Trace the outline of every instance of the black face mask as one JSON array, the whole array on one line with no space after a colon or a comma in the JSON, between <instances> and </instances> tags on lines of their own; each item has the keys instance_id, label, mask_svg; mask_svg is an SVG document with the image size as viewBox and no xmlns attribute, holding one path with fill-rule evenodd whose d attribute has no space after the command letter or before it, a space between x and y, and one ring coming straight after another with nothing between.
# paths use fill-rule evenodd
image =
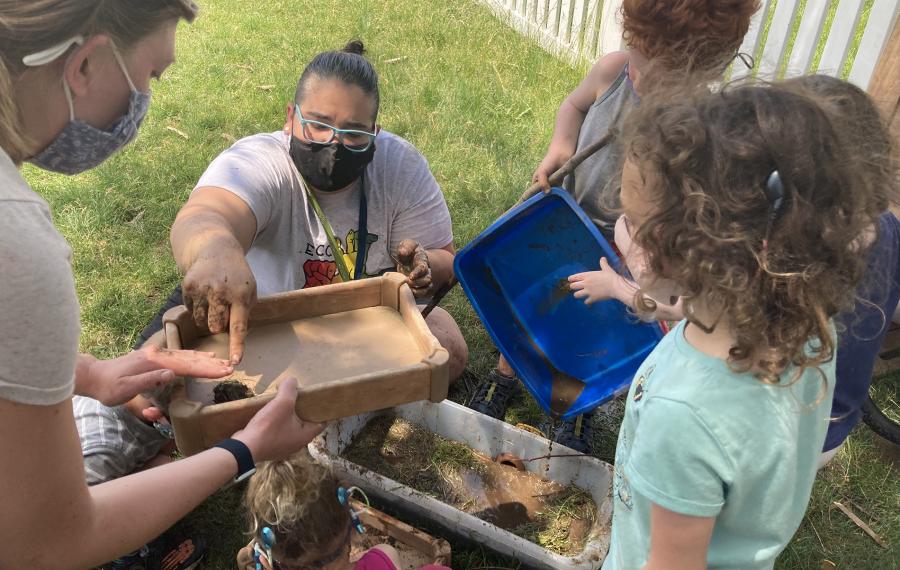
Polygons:
<instances>
[{"instance_id":1,"label":"black face mask","mask_svg":"<svg viewBox=\"0 0 900 570\"><path fill-rule=\"evenodd\" d=\"M290 155L296 167L308 184L320 191L329 192L343 189L351 184L360 177L368 164L374 159L375 145L374 140L366 151L360 152L354 152L347 149L341 144L325 144L305 142L291 135L290 148Z\"/></svg>"}]
</instances>

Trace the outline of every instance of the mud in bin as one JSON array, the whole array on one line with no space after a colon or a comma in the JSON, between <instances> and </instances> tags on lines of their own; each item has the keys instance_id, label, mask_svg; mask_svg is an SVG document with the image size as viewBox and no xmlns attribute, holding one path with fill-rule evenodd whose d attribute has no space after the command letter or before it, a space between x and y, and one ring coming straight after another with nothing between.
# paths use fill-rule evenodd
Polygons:
<instances>
[{"instance_id":1,"label":"mud in bin","mask_svg":"<svg viewBox=\"0 0 900 570\"><path fill-rule=\"evenodd\" d=\"M179 380L172 391L169 409L178 447L187 456L208 448L245 426L254 414L273 398L279 383L287 377L297 377L300 385L296 411L301 419L324 422L421 400L440 401L446 397L449 384L448 353L428 330L404 277L392 272L380 277L263 297L252 309L243 360L230 377L218 380L187 377ZM168 311L164 318L167 347L213 352L220 358L228 358L228 334L202 335L184 306ZM239 382L252 391L252 397L214 404L214 390L222 381Z\"/></svg>"},{"instance_id":2,"label":"mud in bin","mask_svg":"<svg viewBox=\"0 0 900 570\"><path fill-rule=\"evenodd\" d=\"M520 561L528 568L593 570L600 568L608 550L612 507L611 494L612 468L609 464L556 444L552 447L552 458L548 458L549 440L480 414L450 401L436 403L418 402L383 411L345 419L331 424L310 446L310 451L319 463L330 464L339 478L362 488L379 504L390 505L391 512L410 522L424 521L426 528L438 528L437 536L451 536L479 544ZM579 553L571 555L557 554L496 525L425 493L350 461L343 456L372 418L385 415L393 415L448 440L461 443L480 455L495 458L505 453L518 458L533 459L523 463L526 470L562 486L575 486L588 492L596 507L584 547Z\"/></svg>"}]
</instances>

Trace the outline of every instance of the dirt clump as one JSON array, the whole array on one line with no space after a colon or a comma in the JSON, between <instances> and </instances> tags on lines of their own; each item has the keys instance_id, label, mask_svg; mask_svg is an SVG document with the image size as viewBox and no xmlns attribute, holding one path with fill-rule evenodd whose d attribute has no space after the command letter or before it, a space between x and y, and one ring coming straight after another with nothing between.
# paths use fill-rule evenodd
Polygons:
<instances>
[{"instance_id":1,"label":"dirt clump","mask_svg":"<svg viewBox=\"0 0 900 570\"><path fill-rule=\"evenodd\" d=\"M253 390L248 386L242 382L235 380L225 380L216 385L213 390L213 397L214 403L219 404L232 401L250 398L254 396Z\"/></svg>"}]
</instances>

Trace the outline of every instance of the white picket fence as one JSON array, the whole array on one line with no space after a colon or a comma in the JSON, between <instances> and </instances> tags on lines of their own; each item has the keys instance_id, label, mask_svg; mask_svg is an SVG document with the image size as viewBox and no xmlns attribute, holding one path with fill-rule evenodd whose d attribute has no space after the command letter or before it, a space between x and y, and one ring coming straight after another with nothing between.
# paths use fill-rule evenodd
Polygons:
<instances>
[{"instance_id":1,"label":"white picket fence","mask_svg":"<svg viewBox=\"0 0 900 570\"><path fill-rule=\"evenodd\" d=\"M900 10L900 0L807 0L802 10L800 0L761 0L762 7L755 15L740 50L756 57L756 66L752 71L741 65L734 65L731 76L737 78L751 73L769 79L784 75L793 76L813 71L841 77L854 45L858 45L846 78L864 88L868 86L880 54L892 30ZM620 8L623 0L480 0L517 30L534 38L547 50L573 63L579 64L595 60L601 55L623 48ZM830 8L835 12L829 28L825 30ZM823 49L819 51L820 39L827 33ZM795 22L797 33L792 43L791 37ZM870 2L868 17L864 19L864 10ZM861 36L857 44L856 37L859 32Z\"/></svg>"}]
</instances>

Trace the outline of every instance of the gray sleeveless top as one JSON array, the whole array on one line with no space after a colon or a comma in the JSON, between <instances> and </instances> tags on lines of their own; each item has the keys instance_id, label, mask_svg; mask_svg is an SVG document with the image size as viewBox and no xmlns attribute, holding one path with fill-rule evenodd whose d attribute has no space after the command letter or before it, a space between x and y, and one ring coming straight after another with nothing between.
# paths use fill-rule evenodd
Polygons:
<instances>
[{"instance_id":1,"label":"gray sleeveless top","mask_svg":"<svg viewBox=\"0 0 900 570\"><path fill-rule=\"evenodd\" d=\"M609 144L601 149L578 166L572 175L567 177L563 185L607 238L611 240L618 213L608 209L611 204L618 209L622 164L621 140L614 140ZM629 80L626 66L606 92L599 96L587 112L578 136L576 152L603 138L612 126L620 128L631 107L636 103L637 97Z\"/></svg>"}]
</instances>

